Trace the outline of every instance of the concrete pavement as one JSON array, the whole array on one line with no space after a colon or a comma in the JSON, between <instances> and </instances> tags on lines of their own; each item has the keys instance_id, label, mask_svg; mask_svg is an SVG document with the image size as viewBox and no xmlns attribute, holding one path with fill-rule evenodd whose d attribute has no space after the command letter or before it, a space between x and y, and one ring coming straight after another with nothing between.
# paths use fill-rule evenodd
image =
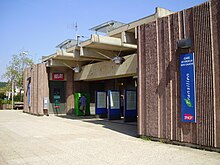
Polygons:
<instances>
[{"instance_id":1,"label":"concrete pavement","mask_svg":"<svg viewBox=\"0 0 220 165\"><path fill-rule=\"evenodd\" d=\"M220 153L212 152L185 147L143 140L135 137L136 133L136 125L132 124L125 125L117 122L110 122L97 119L88 118L86 119L52 116L46 117L48 116L39 117L23 113L22 111L6 111L0 110L0 165L14 165L18 164L41 165L47 165L86 164L118 164L122 165L137 164L184 164L182 165L190 164L210 164L214 165L220 164Z\"/></svg>"}]
</instances>

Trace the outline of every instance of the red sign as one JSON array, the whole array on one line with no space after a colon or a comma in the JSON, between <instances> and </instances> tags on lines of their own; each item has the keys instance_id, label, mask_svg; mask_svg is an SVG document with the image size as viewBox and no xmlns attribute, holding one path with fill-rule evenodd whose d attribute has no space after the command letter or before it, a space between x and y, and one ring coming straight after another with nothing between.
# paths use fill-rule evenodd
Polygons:
<instances>
[{"instance_id":1,"label":"red sign","mask_svg":"<svg viewBox=\"0 0 220 165\"><path fill-rule=\"evenodd\" d=\"M64 74L62 73L53 73L52 76L52 80L64 80Z\"/></svg>"},{"instance_id":2,"label":"red sign","mask_svg":"<svg viewBox=\"0 0 220 165\"><path fill-rule=\"evenodd\" d=\"M184 120L189 120L190 121L194 119L194 118L195 117L190 114L184 114Z\"/></svg>"}]
</instances>

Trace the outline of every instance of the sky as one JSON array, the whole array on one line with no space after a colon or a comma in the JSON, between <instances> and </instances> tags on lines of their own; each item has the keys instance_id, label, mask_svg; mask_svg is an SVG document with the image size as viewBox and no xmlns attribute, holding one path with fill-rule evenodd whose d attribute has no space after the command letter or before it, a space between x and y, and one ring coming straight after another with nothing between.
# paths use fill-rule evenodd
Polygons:
<instances>
[{"instance_id":1,"label":"sky","mask_svg":"<svg viewBox=\"0 0 220 165\"><path fill-rule=\"evenodd\" d=\"M125 23L128 23L155 13L155 7L162 7L175 12L192 7L207 1L208 0L112 0L108 1L100 0L28 0L0 0L0 76L0 81L7 81L1 77L5 72L8 64L14 54L18 54L23 51L28 51L29 53L28 57L32 59L36 63L41 63L41 56L49 55L55 53L57 45L67 39L75 39L76 35L75 24L77 23L78 34L88 37L94 32L87 30L99 24L112 20L114 20Z\"/></svg>"}]
</instances>

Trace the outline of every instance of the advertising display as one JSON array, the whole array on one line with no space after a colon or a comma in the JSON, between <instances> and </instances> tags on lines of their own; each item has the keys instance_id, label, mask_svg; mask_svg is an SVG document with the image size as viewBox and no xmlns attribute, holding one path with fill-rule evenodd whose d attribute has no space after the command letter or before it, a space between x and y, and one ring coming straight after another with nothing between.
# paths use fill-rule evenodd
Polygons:
<instances>
[{"instance_id":1,"label":"advertising display","mask_svg":"<svg viewBox=\"0 0 220 165\"><path fill-rule=\"evenodd\" d=\"M136 122L137 120L137 94L136 90L125 90L125 99L124 97L125 101L124 116L124 121L127 122Z\"/></svg>"},{"instance_id":2,"label":"advertising display","mask_svg":"<svg viewBox=\"0 0 220 165\"><path fill-rule=\"evenodd\" d=\"M107 95L105 91L103 92L97 92L97 108L107 108Z\"/></svg>"},{"instance_id":3,"label":"advertising display","mask_svg":"<svg viewBox=\"0 0 220 165\"><path fill-rule=\"evenodd\" d=\"M100 115L100 117L107 117L107 92L105 91L96 91L96 98L95 111L96 115Z\"/></svg>"},{"instance_id":4,"label":"advertising display","mask_svg":"<svg viewBox=\"0 0 220 165\"><path fill-rule=\"evenodd\" d=\"M120 92L118 91L109 91L110 106L111 109L120 109Z\"/></svg>"},{"instance_id":5,"label":"advertising display","mask_svg":"<svg viewBox=\"0 0 220 165\"><path fill-rule=\"evenodd\" d=\"M120 91L113 90L109 90L108 93L108 104L109 102L108 109L108 119L111 120L119 120L121 118L121 114L120 99Z\"/></svg>"},{"instance_id":6,"label":"advertising display","mask_svg":"<svg viewBox=\"0 0 220 165\"><path fill-rule=\"evenodd\" d=\"M137 101L136 96L136 91L126 91L126 110L136 110L137 108L137 106L136 99Z\"/></svg>"},{"instance_id":7,"label":"advertising display","mask_svg":"<svg viewBox=\"0 0 220 165\"><path fill-rule=\"evenodd\" d=\"M194 57L194 53L190 53L188 54L184 54L180 55L180 72L181 98L181 116L182 122L191 122L195 123L196 121L196 104L195 85L195 72Z\"/></svg>"}]
</instances>

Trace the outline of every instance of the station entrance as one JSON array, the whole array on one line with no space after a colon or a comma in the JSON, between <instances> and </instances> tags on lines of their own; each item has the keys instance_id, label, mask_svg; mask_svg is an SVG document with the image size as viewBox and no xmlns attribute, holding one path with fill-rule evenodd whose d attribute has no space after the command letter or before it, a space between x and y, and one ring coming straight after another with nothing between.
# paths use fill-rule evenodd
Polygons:
<instances>
[{"instance_id":1,"label":"station entrance","mask_svg":"<svg viewBox=\"0 0 220 165\"><path fill-rule=\"evenodd\" d=\"M96 115L101 118L105 118L109 120L120 120L126 122L136 122L137 120L137 101L136 86L137 88L136 78L132 77L128 77L124 78L121 78L105 80L91 81L78 81L74 83L75 85L75 91L78 92L88 93L90 96L90 106L91 114Z\"/></svg>"},{"instance_id":2,"label":"station entrance","mask_svg":"<svg viewBox=\"0 0 220 165\"><path fill-rule=\"evenodd\" d=\"M50 99L49 112L53 114L65 114L66 112L66 82L64 81L50 81L49 84L49 97Z\"/></svg>"}]
</instances>

